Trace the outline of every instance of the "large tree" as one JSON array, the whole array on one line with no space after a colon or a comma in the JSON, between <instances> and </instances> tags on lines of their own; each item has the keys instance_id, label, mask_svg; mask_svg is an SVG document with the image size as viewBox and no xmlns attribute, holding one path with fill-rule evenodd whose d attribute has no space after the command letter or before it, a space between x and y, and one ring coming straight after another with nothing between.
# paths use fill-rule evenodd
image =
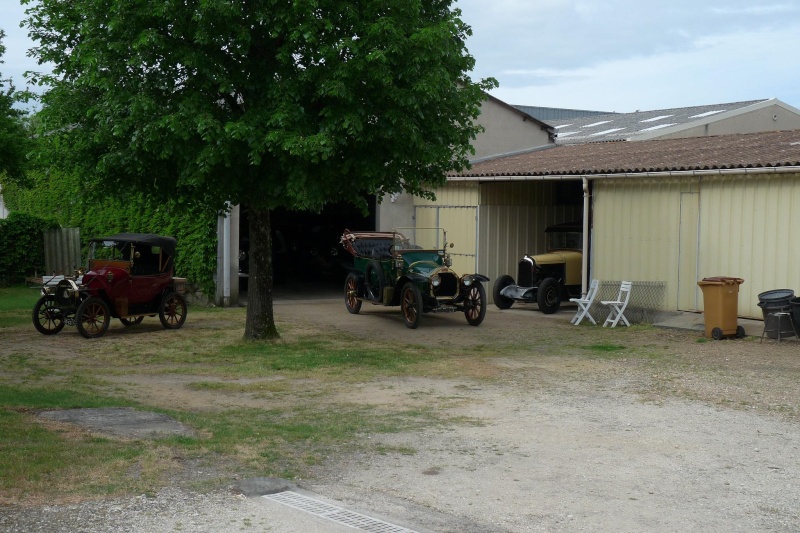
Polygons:
<instances>
[{"instance_id":1,"label":"large tree","mask_svg":"<svg viewBox=\"0 0 800 533\"><path fill-rule=\"evenodd\" d=\"M0 72L0 178L22 180L26 159L26 154L30 146L29 136L23 122L24 112L13 105L18 102L20 94L16 92L12 80L3 78ZM5 53L5 47L2 43L6 33L0 28L0 59ZM0 66L4 63L1 59Z\"/></svg>"},{"instance_id":2,"label":"large tree","mask_svg":"<svg viewBox=\"0 0 800 533\"><path fill-rule=\"evenodd\" d=\"M249 210L251 269L245 339L277 337L273 316L270 211L278 207L318 211L326 202L349 200L366 209L362 193L381 195L402 191L429 196L432 188L443 184L446 172L464 168L471 153L470 142L480 130L475 123L485 91L497 83L492 79L475 82L468 75L475 63L464 45L470 32L450 0L37 0L28 10L27 26L38 45L33 51L40 61L53 63L53 74L36 79L49 86L42 99L41 122L58 151L58 161L83 168L88 191L112 191L131 187L154 197L180 196L222 211L229 204L241 204Z\"/></svg>"}]
</instances>

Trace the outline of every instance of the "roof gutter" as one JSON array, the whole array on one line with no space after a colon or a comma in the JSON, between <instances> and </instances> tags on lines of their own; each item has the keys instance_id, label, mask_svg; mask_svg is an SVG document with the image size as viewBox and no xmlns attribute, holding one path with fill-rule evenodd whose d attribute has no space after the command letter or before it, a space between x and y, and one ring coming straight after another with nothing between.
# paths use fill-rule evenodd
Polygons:
<instances>
[{"instance_id":1,"label":"roof gutter","mask_svg":"<svg viewBox=\"0 0 800 533\"><path fill-rule=\"evenodd\" d=\"M711 169L676 171L656 171L589 174L585 173L541 175L509 175L487 176L448 176L446 181L461 182L471 181L486 182L525 181L570 181L586 179L590 180L601 179L641 178L656 177L676 177L751 174L777 174L800 173L800 165L777 167L756 167L725 169Z\"/></svg>"}]
</instances>

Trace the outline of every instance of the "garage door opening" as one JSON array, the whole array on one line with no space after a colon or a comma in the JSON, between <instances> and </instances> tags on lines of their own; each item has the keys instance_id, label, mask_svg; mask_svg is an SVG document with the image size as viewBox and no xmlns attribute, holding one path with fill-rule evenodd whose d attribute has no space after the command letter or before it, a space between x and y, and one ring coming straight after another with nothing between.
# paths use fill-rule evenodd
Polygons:
<instances>
[{"instance_id":1,"label":"garage door opening","mask_svg":"<svg viewBox=\"0 0 800 533\"><path fill-rule=\"evenodd\" d=\"M273 248L274 290L276 295L298 291L313 294L322 291L329 293L342 288L347 272L347 266L353 259L340 245L339 240L345 228L353 230L373 230L375 226L375 198L371 196L366 198L371 211L365 216L356 207L346 203L329 204L319 213L281 209L273 210L271 217ZM245 299L249 281L249 222L247 209L243 207L240 216L239 267L239 281L240 297Z\"/></svg>"}]
</instances>

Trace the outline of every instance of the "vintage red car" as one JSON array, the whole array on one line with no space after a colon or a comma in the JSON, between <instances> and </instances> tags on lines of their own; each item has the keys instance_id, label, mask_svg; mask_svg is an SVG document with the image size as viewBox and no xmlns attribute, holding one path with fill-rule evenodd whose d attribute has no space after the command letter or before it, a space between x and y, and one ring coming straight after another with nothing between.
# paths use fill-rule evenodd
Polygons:
<instances>
[{"instance_id":1,"label":"vintage red car","mask_svg":"<svg viewBox=\"0 0 800 533\"><path fill-rule=\"evenodd\" d=\"M158 316L166 329L176 329L183 326L187 313L187 303L182 294L183 280L173 276L176 239L152 234L121 233L116 235L90 240L86 272L78 271L74 276L61 278L56 284L44 282L41 297L34 306L32 317L35 328L42 334L49 335L58 333L67 325L76 326L81 335L87 338L101 337L107 331L112 317L117 318L126 326L140 324L145 316Z\"/></svg>"}]
</instances>

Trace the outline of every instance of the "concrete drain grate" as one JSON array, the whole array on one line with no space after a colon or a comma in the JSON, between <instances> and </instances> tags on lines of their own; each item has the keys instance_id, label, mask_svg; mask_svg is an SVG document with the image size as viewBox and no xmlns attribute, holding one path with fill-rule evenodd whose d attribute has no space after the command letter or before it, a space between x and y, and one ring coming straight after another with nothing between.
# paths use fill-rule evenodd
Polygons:
<instances>
[{"instance_id":1,"label":"concrete drain grate","mask_svg":"<svg viewBox=\"0 0 800 533\"><path fill-rule=\"evenodd\" d=\"M265 498L303 511L304 511L353 528L372 533L415 533L414 531L332 505L320 501L291 491L284 491L262 496Z\"/></svg>"}]
</instances>

